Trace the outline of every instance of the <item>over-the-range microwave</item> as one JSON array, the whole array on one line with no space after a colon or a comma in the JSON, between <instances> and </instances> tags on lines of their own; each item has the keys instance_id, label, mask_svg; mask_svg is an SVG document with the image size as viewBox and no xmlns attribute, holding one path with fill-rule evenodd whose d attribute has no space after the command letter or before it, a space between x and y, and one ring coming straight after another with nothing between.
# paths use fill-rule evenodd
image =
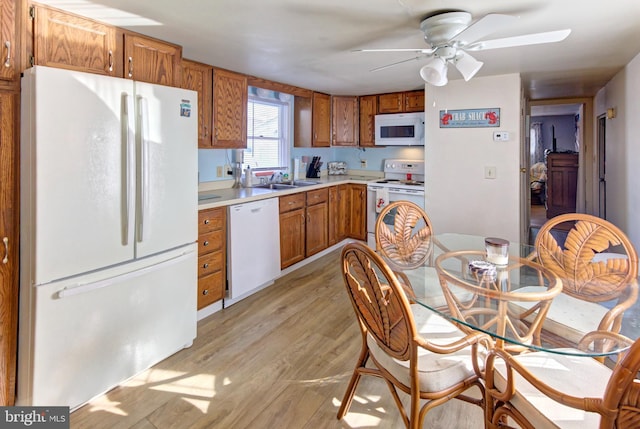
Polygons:
<instances>
[{"instance_id":1,"label":"over-the-range microwave","mask_svg":"<svg viewBox=\"0 0 640 429\"><path fill-rule=\"evenodd\" d=\"M413 146L424 145L424 120L425 116L424 112L413 112L415 113L381 114L375 116L375 145L386 146Z\"/></svg>"}]
</instances>

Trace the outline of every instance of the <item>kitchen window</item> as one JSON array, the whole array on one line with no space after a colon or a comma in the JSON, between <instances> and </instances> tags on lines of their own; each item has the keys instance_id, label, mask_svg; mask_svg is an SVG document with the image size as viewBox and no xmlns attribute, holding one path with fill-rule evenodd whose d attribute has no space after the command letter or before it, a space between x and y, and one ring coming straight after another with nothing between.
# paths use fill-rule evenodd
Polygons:
<instances>
[{"instance_id":1,"label":"kitchen window","mask_svg":"<svg viewBox=\"0 0 640 429\"><path fill-rule=\"evenodd\" d=\"M244 165L253 168L270 168L283 166L288 168L289 162L289 123L290 101L294 98L287 94L266 90L260 88L250 87L248 100L247 123L247 147L244 153Z\"/></svg>"}]
</instances>

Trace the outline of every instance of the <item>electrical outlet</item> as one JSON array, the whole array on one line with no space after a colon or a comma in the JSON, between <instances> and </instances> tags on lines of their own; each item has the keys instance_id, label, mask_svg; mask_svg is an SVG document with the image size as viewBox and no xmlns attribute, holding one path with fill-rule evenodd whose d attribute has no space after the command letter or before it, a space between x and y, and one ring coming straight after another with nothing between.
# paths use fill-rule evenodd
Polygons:
<instances>
[{"instance_id":1,"label":"electrical outlet","mask_svg":"<svg viewBox=\"0 0 640 429\"><path fill-rule=\"evenodd\" d=\"M223 166L218 166L216 170L217 176L218 177L222 177L223 175Z\"/></svg>"},{"instance_id":2,"label":"electrical outlet","mask_svg":"<svg viewBox=\"0 0 640 429\"><path fill-rule=\"evenodd\" d=\"M367 166L367 160L362 159L361 161L360 159L360 164L361 168L366 168Z\"/></svg>"}]
</instances>

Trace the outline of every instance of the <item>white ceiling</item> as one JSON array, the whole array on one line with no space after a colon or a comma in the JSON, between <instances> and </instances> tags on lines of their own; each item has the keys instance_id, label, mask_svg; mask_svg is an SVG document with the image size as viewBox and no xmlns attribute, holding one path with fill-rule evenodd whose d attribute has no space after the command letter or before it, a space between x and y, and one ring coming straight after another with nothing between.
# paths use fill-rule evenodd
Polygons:
<instances>
[{"instance_id":1,"label":"white ceiling","mask_svg":"<svg viewBox=\"0 0 640 429\"><path fill-rule=\"evenodd\" d=\"M424 85L418 73L427 58L375 72L370 69L412 57L412 54L351 52L360 48L428 48L418 25L424 17L440 10L455 9L468 11L477 19L488 13L514 14L520 17L515 26L490 35L489 39L569 28L573 31L566 40L558 43L473 52L474 56L485 64L476 76L521 73L526 92L533 99L576 96L591 96L640 51L640 1L636 0L481 0L135 0L40 0L40 2L182 45L184 57L243 73L336 95L362 95L420 88ZM461 79L460 73L449 67L449 80Z\"/></svg>"}]
</instances>

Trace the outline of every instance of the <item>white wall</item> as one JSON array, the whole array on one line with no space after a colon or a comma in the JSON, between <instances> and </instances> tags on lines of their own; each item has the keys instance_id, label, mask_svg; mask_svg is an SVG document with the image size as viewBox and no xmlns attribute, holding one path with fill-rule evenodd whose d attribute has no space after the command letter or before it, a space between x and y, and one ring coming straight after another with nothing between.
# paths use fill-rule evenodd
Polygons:
<instances>
[{"instance_id":1,"label":"white wall","mask_svg":"<svg viewBox=\"0 0 640 429\"><path fill-rule=\"evenodd\" d=\"M520 107L521 79L516 73L489 77L474 78L467 82L460 80L451 81L444 87L426 86L426 126L425 161L426 167L426 210L432 220L435 233L456 232L504 238L517 243L520 237L519 188L520 175L519 171L521 138L520 131ZM500 128L439 128L439 110L471 109L472 108L501 108ZM508 131L511 138L506 142L493 142L493 131ZM485 166L496 167L496 179L485 179Z\"/></svg>"},{"instance_id":2,"label":"white wall","mask_svg":"<svg viewBox=\"0 0 640 429\"><path fill-rule=\"evenodd\" d=\"M623 230L629 237L636 248L640 251L640 123L640 104L637 100L640 96L640 53L604 87L606 88L598 94L597 101L604 99L603 103L597 102L595 116L605 113L607 108L616 108L616 118L607 120L606 127L606 200L607 204L606 211L607 219Z\"/></svg>"}]
</instances>

